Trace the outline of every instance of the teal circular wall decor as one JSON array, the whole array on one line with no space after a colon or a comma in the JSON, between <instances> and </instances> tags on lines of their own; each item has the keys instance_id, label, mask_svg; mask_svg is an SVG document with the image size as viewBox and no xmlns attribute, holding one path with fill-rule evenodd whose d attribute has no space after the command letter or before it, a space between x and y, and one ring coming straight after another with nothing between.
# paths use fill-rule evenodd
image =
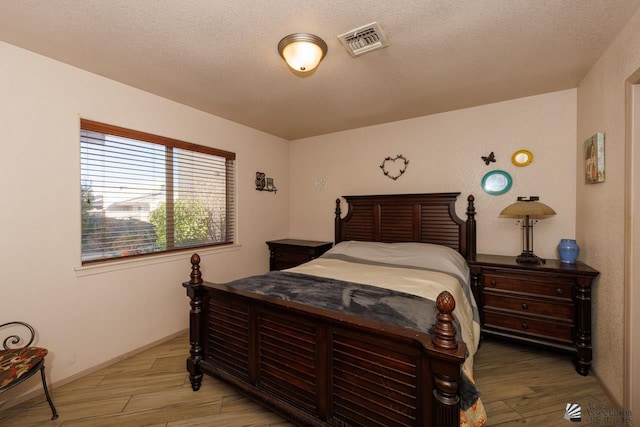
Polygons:
<instances>
[{"instance_id":1,"label":"teal circular wall decor","mask_svg":"<svg viewBox=\"0 0 640 427\"><path fill-rule=\"evenodd\" d=\"M512 185L512 179L509 173L502 170L494 170L485 174L482 179L481 184L482 187L485 192L492 195L499 195L508 192Z\"/></svg>"}]
</instances>

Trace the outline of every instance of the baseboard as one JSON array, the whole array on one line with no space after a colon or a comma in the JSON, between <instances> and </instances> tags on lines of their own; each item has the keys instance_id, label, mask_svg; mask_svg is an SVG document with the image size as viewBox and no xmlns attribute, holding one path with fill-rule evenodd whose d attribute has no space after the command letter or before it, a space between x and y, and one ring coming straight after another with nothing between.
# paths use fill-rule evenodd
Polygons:
<instances>
[{"instance_id":1,"label":"baseboard","mask_svg":"<svg viewBox=\"0 0 640 427\"><path fill-rule=\"evenodd\" d=\"M156 346L188 332L188 328L180 331L152 342L144 346L140 347L99 364L86 369L68 377L51 383L47 380L47 384L50 391L83 377L135 355L140 353L148 349ZM38 384L33 390L12 398L8 401L4 402L0 402L0 411L4 410L25 402L41 395L43 400L45 399L41 384ZM55 394L53 397L55 405Z\"/></svg>"},{"instance_id":2,"label":"baseboard","mask_svg":"<svg viewBox=\"0 0 640 427\"><path fill-rule=\"evenodd\" d=\"M616 407L610 409L615 410L622 410L623 406L621 402L614 398L614 395L605 383L598 374L598 372L594 370L593 365L591 368L591 374L594 376L609 399Z\"/></svg>"}]
</instances>

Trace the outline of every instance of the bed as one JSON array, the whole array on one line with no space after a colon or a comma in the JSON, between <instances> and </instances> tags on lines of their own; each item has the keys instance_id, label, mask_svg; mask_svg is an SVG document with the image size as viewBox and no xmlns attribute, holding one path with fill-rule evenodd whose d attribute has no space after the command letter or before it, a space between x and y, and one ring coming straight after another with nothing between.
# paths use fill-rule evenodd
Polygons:
<instances>
[{"instance_id":1,"label":"bed","mask_svg":"<svg viewBox=\"0 0 640 427\"><path fill-rule=\"evenodd\" d=\"M299 425L318 426L435 426L483 425L486 418L472 374L472 360L479 341L478 313L468 282L468 267L464 260L475 257L475 211L473 195L467 198L466 221L461 220L455 212L455 204L460 192L392 195L344 196L349 210L343 218L340 199L336 200L335 219L335 246L321 257L294 268L222 284L203 281L198 254L192 255L190 281L183 283L190 300L190 354L186 364L193 390L199 390L204 374L213 375L233 384L250 397ZM432 253L442 253L443 257L431 264Z\"/></svg>"}]
</instances>

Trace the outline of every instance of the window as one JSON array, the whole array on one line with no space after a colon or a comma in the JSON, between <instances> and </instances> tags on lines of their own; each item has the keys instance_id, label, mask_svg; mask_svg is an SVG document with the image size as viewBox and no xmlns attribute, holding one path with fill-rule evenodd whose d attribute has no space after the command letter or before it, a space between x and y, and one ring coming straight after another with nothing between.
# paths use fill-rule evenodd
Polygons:
<instances>
[{"instance_id":1,"label":"window","mask_svg":"<svg viewBox=\"0 0 640 427\"><path fill-rule=\"evenodd\" d=\"M82 119L81 124L81 186L82 264L182 249L233 243L235 215L234 153Z\"/></svg>"}]
</instances>

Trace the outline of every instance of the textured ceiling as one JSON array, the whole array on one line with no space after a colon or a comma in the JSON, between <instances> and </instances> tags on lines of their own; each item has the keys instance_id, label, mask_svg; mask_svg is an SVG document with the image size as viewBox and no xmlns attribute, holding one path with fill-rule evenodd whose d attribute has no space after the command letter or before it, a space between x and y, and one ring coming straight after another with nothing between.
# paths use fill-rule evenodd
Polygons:
<instances>
[{"instance_id":1,"label":"textured ceiling","mask_svg":"<svg viewBox=\"0 0 640 427\"><path fill-rule=\"evenodd\" d=\"M1 40L204 111L291 140L575 87L593 64L600 57L640 4L640 0L332 0L313 1L289 0L0 0L0 36ZM312 77L300 78L291 73L277 53L278 40L292 32L311 32L325 39L329 52ZM353 59L336 38L340 34L377 20L391 46Z\"/></svg>"}]
</instances>

